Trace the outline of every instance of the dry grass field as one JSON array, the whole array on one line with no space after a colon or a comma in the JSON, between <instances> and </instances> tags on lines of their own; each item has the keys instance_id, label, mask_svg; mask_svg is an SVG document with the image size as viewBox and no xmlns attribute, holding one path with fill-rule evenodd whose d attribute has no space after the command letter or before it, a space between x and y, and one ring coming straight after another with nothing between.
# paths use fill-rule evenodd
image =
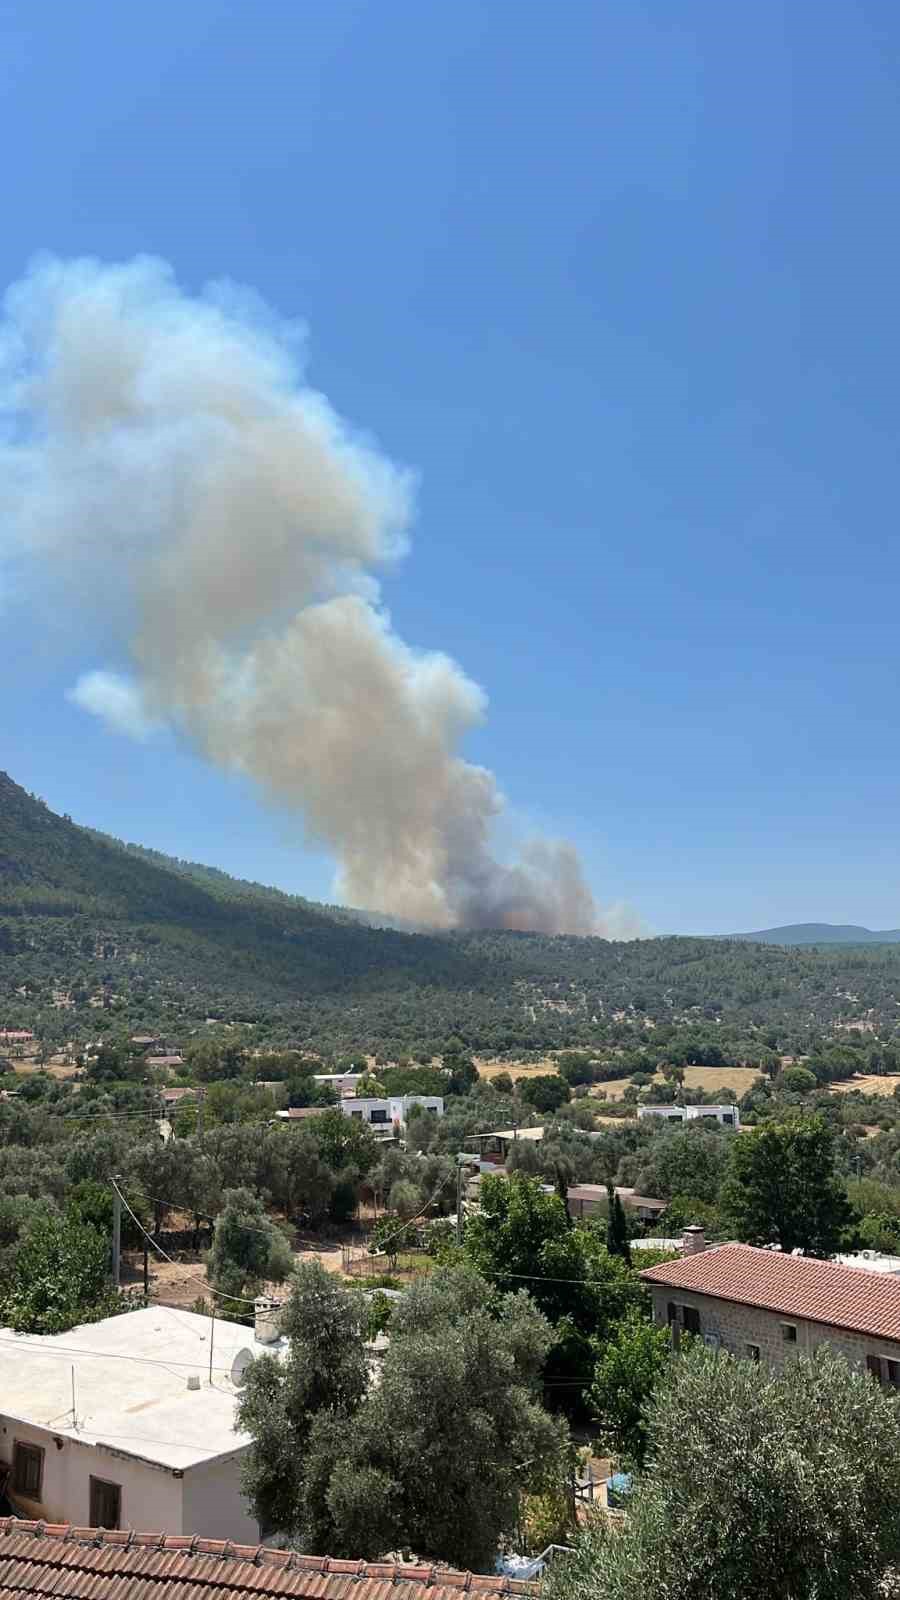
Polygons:
<instances>
[{"instance_id":1,"label":"dry grass field","mask_svg":"<svg viewBox=\"0 0 900 1600\"><path fill-rule=\"evenodd\" d=\"M738 1098L748 1091L759 1074L758 1069L749 1067L687 1067L685 1071L684 1089L702 1089L707 1092L713 1089L726 1088ZM605 1091L607 1099L620 1099L628 1083L628 1078L598 1082L592 1092ZM657 1073L655 1081L664 1082L662 1075Z\"/></svg>"},{"instance_id":2,"label":"dry grass field","mask_svg":"<svg viewBox=\"0 0 900 1600\"><path fill-rule=\"evenodd\" d=\"M478 1057L473 1057L479 1076L489 1081L502 1073L508 1073L511 1079L543 1075L556 1072L556 1062L549 1057L537 1063L523 1063L495 1061L486 1061Z\"/></svg>"},{"instance_id":3,"label":"dry grass field","mask_svg":"<svg viewBox=\"0 0 900 1600\"><path fill-rule=\"evenodd\" d=\"M885 1097L893 1095L894 1089L900 1082L900 1075L858 1075L848 1080L832 1084L833 1091L842 1093L854 1090L858 1090L868 1095Z\"/></svg>"}]
</instances>

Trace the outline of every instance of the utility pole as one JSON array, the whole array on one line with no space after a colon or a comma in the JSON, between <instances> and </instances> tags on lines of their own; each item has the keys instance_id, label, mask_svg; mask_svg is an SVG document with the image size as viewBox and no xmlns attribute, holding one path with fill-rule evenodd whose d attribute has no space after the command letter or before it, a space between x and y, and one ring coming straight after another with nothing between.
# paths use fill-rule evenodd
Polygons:
<instances>
[{"instance_id":1,"label":"utility pole","mask_svg":"<svg viewBox=\"0 0 900 1600\"><path fill-rule=\"evenodd\" d=\"M464 1229L462 1183L463 1173L465 1168L479 1162L478 1156L468 1152L457 1153L456 1212L456 1242L459 1247L463 1245Z\"/></svg>"},{"instance_id":2,"label":"utility pole","mask_svg":"<svg viewBox=\"0 0 900 1600\"><path fill-rule=\"evenodd\" d=\"M121 1178L117 1175L113 1180L113 1224L112 1247L112 1273L114 1285L118 1290L120 1284L121 1252L121 1200L118 1185Z\"/></svg>"},{"instance_id":3,"label":"utility pole","mask_svg":"<svg viewBox=\"0 0 900 1600\"><path fill-rule=\"evenodd\" d=\"M196 1136L199 1138L202 1134L203 1130L203 1098L204 1092L202 1087L198 1087L197 1094Z\"/></svg>"}]
</instances>

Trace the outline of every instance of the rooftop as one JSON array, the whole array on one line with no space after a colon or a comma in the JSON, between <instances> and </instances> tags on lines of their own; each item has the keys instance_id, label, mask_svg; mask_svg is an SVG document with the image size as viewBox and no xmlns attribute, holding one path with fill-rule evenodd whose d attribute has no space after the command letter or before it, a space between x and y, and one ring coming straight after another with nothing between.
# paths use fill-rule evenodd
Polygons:
<instances>
[{"instance_id":1,"label":"rooftop","mask_svg":"<svg viewBox=\"0 0 900 1600\"><path fill-rule=\"evenodd\" d=\"M164 1600L177 1592L178 1600L302 1600L453 1600L462 1591L484 1596L537 1595L536 1585L497 1576L480 1576L419 1566L340 1560L185 1536L96 1530L0 1518L0 1582L5 1600L18 1600L37 1595L64 1595L67 1600Z\"/></svg>"},{"instance_id":2,"label":"rooftop","mask_svg":"<svg viewBox=\"0 0 900 1600\"><path fill-rule=\"evenodd\" d=\"M182 1469L239 1450L250 1442L249 1436L233 1430L238 1391L229 1378L234 1358L244 1348L257 1355L275 1348L255 1342L253 1328L217 1318L214 1327L209 1317L156 1305L109 1318L53 1336L20 1335L8 1329L0 1329L0 1410L4 1417L52 1429L55 1434L90 1444L103 1443L170 1469ZM201 1381L198 1389L188 1389L188 1378L195 1374ZM213 1372L210 1384L210 1335L213 1331ZM74 1370L76 1420L72 1415Z\"/></svg>"},{"instance_id":3,"label":"rooftop","mask_svg":"<svg viewBox=\"0 0 900 1600\"><path fill-rule=\"evenodd\" d=\"M626 1206L655 1210L661 1212L667 1208L668 1202L660 1199L639 1195L634 1188L625 1186L616 1186L614 1192ZM587 1203L606 1202L607 1198L606 1184L583 1183L570 1185L568 1189L568 1198L573 1201L582 1201Z\"/></svg>"},{"instance_id":4,"label":"rooftop","mask_svg":"<svg viewBox=\"0 0 900 1600\"><path fill-rule=\"evenodd\" d=\"M704 1294L797 1318L900 1342L900 1282L891 1275L731 1242L667 1264L643 1270L640 1275L648 1283Z\"/></svg>"}]
</instances>

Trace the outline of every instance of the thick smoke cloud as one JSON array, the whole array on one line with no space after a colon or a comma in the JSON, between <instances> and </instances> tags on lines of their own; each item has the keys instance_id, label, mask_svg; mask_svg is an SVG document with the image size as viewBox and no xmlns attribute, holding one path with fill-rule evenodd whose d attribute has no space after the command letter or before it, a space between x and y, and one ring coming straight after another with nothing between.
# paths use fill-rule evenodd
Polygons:
<instances>
[{"instance_id":1,"label":"thick smoke cloud","mask_svg":"<svg viewBox=\"0 0 900 1600\"><path fill-rule=\"evenodd\" d=\"M180 291L165 263L143 258L122 266L43 259L7 293L0 342L0 516L14 561L91 612L106 644L131 661L130 677L94 669L71 692L78 703L132 736L145 737L162 722L175 728L218 766L251 775L271 801L301 812L310 835L329 849L339 864L338 894L352 904L442 926L501 926L574 932L611 931L597 913L573 848L548 839L530 844L513 865L494 859L490 833L504 803L493 775L458 754L466 732L484 716L484 694L448 656L413 652L391 631L372 571L402 555L412 507L412 479L348 427L302 378L302 329L278 323L254 298L220 284L193 298Z\"/></svg>"}]
</instances>

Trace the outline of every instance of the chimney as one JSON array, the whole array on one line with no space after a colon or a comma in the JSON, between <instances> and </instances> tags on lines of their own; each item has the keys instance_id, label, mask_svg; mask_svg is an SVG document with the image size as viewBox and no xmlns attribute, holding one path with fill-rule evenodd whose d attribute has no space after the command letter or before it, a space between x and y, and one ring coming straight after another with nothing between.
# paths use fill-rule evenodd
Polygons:
<instances>
[{"instance_id":1,"label":"chimney","mask_svg":"<svg viewBox=\"0 0 900 1600\"><path fill-rule=\"evenodd\" d=\"M257 1296L254 1301L254 1335L257 1342L265 1344L277 1343L281 1335L280 1324L281 1300L267 1296Z\"/></svg>"},{"instance_id":2,"label":"chimney","mask_svg":"<svg viewBox=\"0 0 900 1600\"><path fill-rule=\"evenodd\" d=\"M683 1230L682 1239L682 1255L686 1257L705 1251L706 1247L705 1229L699 1225L689 1225Z\"/></svg>"}]
</instances>

